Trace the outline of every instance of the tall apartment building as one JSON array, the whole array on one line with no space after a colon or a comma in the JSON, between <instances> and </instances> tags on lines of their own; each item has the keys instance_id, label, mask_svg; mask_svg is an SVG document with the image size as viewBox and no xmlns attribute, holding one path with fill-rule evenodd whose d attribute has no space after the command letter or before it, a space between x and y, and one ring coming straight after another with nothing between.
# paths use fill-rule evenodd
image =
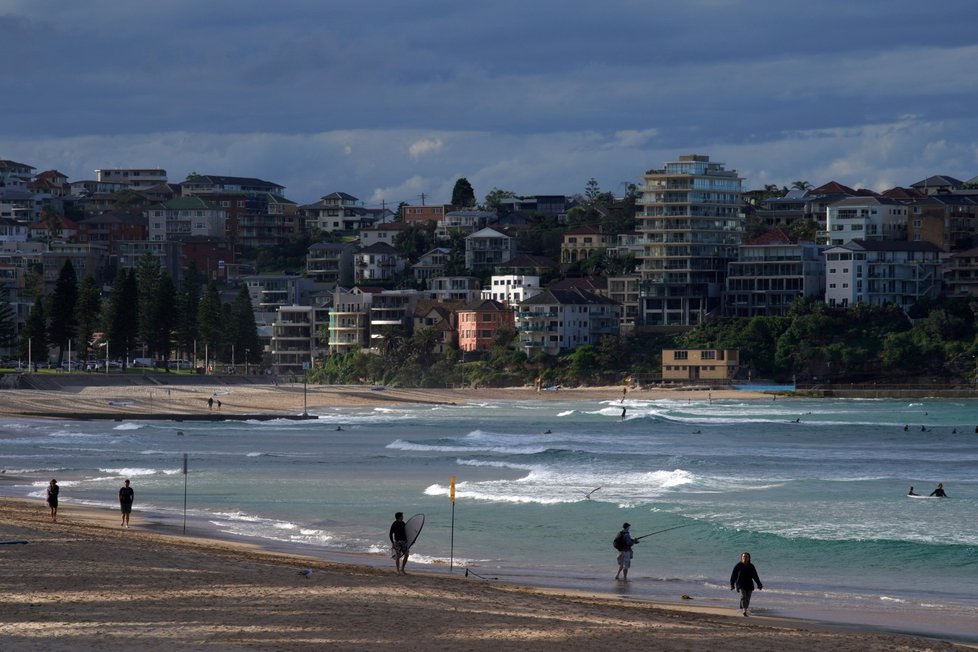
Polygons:
<instances>
[{"instance_id":1,"label":"tall apartment building","mask_svg":"<svg viewBox=\"0 0 978 652\"><path fill-rule=\"evenodd\" d=\"M741 179L735 170L726 170L721 163L710 162L709 156L681 155L678 161L666 163L664 168L650 170L645 174L637 204L638 232L645 235L639 269L642 280L640 314L641 323L648 326L696 325L719 306L728 263L736 259L737 249L741 242L745 221L743 207Z\"/></svg>"}]
</instances>

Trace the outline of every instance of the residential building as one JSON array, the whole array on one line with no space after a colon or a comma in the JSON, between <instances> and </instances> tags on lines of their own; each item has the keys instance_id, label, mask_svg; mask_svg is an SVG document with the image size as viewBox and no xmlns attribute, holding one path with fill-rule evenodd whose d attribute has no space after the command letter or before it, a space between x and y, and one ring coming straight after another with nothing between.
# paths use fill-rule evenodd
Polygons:
<instances>
[{"instance_id":1,"label":"residential building","mask_svg":"<svg viewBox=\"0 0 978 652\"><path fill-rule=\"evenodd\" d=\"M382 282L392 280L397 273L405 269L406 263L394 247L383 243L377 243L356 251L354 255L354 279L356 283L369 282Z\"/></svg>"},{"instance_id":2,"label":"residential building","mask_svg":"<svg viewBox=\"0 0 978 652\"><path fill-rule=\"evenodd\" d=\"M785 316L795 299L824 296L826 279L825 260L822 254L822 247L810 242L794 242L781 228L776 228L746 244L740 246L737 260L730 263L728 269L724 307L725 314L738 317L771 316Z\"/></svg>"},{"instance_id":3,"label":"residential building","mask_svg":"<svg viewBox=\"0 0 978 652\"><path fill-rule=\"evenodd\" d=\"M35 222L30 225L29 234L30 239L41 240L57 240L72 241L76 240L79 230L79 224L61 214L56 214L46 218Z\"/></svg>"},{"instance_id":4,"label":"residential building","mask_svg":"<svg viewBox=\"0 0 978 652\"><path fill-rule=\"evenodd\" d=\"M557 262L544 256L540 256L525 254L518 254L514 257L505 261L496 267L495 272L500 275L518 275L543 277L549 273L558 271L559 265Z\"/></svg>"},{"instance_id":5,"label":"residential building","mask_svg":"<svg viewBox=\"0 0 978 652\"><path fill-rule=\"evenodd\" d=\"M645 237L639 270L642 280L640 319L645 326L696 325L719 306L728 263L734 259L743 234L744 221L741 180L736 171L725 169L721 163L711 162L707 155L681 155L678 161L665 163L664 168L647 171L637 202L637 231Z\"/></svg>"},{"instance_id":6,"label":"residential building","mask_svg":"<svg viewBox=\"0 0 978 652\"><path fill-rule=\"evenodd\" d=\"M179 241L182 258L181 265L185 267L193 263L197 268L207 279L225 283L238 276L238 271L234 246L225 238L201 236L192 236Z\"/></svg>"},{"instance_id":7,"label":"residential building","mask_svg":"<svg viewBox=\"0 0 978 652\"><path fill-rule=\"evenodd\" d=\"M456 345L457 337L457 332L455 328L455 314L450 304L421 299L416 306L413 321L413 332L416 336L421 329L429 328L436 332L437 338L431 350L434 353L443 353Z\"/></svg>"},{"instance_id":8,"label":"residential building","mask_svg":"<svg viewBox=\"0 0 978 652\"><path fill-rule=\"evenodd\" d=\"M435 232L436 238L447 239L453 233L470 234L484 227L495 219L496 215L492 212L467 209L465 210L454 210L447 212L442 220L438 221Z\"/></svg>"},{"instance_id":9,"label":"residential building","mask_svg":"<svg viewBox=\"0 0 978 652\"><path fill-rule=\"evenodd\" d=\"M952 192L961 188L965 184L961 180L945 175L935 175L912 184L910 187L927 195L933 195Z\"/></svg>"},{"instance_id":10,"label":"residential building","mask_svg":"<svg viewBox=\"0 0 978 652\"><path fill-rule=\"evenodd\" d=\"M284 195L285 187L274 183L255 178L213 175L192 175L182 182L178 184L183 197L211 194L230 194L271 193L277 195Z\"/></svg>"},{"instance_id":11,"label":"residential building","mask_svg":"<svg viewBox=\"0 0 978 652\"><path fill-rule=\"evenodd\" d=\"M691 382L706 381L728 382L734 378L739 367L739 349L662 349L662 380L668 382L693 381Z\"/></svg>"},{"instance_id":12,"label":"residential building","mask_svg":"<svg viewBox=\"0 0 978 652\"><path fill-rule=\"evenodd\" d=\"M523 213L549 215L565 218L567 210L575 204L564 195L532 195L528 196L501 197L499 201L499 214L514 213Z\"/></svg>"},{"instance_id":13,"label":"residential building","mask_svg":"<svg viewBox=\"0 0 978 652\"><path fill-rule=\"evenodd\" d=\"M229 193L215 192L200 196L210 203L221 207L225 213L225 236L237 246L258 250L287 244L302 232L302 220L298 214L297 205L281 195L269 192Z\"/></svg>"},{"instance_id":14,"label":"residential building","mask_svg":"<svg viewBox=\"0 0 978 652\"><path fill-rule=\"evenodd\" d=\"M644 250L644 239L641 233L620 233L613 236L614 240L613 244L609 245L607 253L612 256L616 256L620 258L630 255L637 260L641 257Z\"/></svg>"},{"instance_id":15,"label":"residential building","mask_svg":"<svg viewBox=\"0 0 978 652\"><path fill-rule=\"evenodd\" d=\"M283 305L278 308L272 326L270 349L273 370L275 374L298 376L311 368L317 351L317 335L318 325L316 321L314 307L310 305Z\"/></svg>"},{"instance_id":16,"label":"residential building","mask_svg":"<svg viewBox=\"0 0 978 652\"><path fill-rule=\"evenodd\" d=\"M374 294L370 292L365 292L358 288L350 290L338 286L333 293L332 307L329 312L328 332L329 336L328 343L330 355L341 355L366 347L369 340L369 310Z\"/></svg>"},{"instance_id":17,"label":"residential building","mask_svg":"<svg viewBox=\"0 0 978 652\"><path fill-rule=\"evenodd\" d=\"M907 206L899 201L877 196L857 196L844 199L828 206L826 210L826 226L828 234L828 245L840 245L853 240L892 240L907 239Z\"/></svg>"},{"instance_id":18,"label":"residential building","mask_svg":"<svg viewBox=\"0 0 978 652\"><path fill-rule=\"evenodd\" d=\"M148 219L145 215L116 212L107 212L89 217L78 223L78 241L85 243L96 243L106 246L111 256L118 253L119 243L127 241L145 241L149 239L148 230Z\"/></svg>"},{"instance_id":19,"label":"residential building","mask_svg":"<svg viewBox=\"0 0 978 652\"><path fill-rule=\"evenodd\" d=\"M908 213L907 236L910 241L921 241L930 242L947 252L967 250L978 245L978 197L958 194L936 194L912 201L907 207Z\"/></svg>"},{"instance_id":20,"label":"residential building","mask_svg":"<svg viewBox=\"0 0 978 652\"><path fill-rule=\"evenodd\" d=\"M159 168L118 168L114 169L96 169L96 182L105 183L120 184L134 190L145 190L168 183L166 170Z\"/></svg>"},{"instance_id":21,"label":"residential building","mask_svg":"<svg viewBox=\"0 0 978 652\"><path fill-rule=\"evenodd\" d=\"M316 230L325 233L354 234L381 221L375 211L364 208L362 203L358 198L343 192L333 192L320 198L317 202L300 206L299 213L304 219L304 228L308 231Z\"/></svg>"},{"instance_id":22,"label":"residential building","mask_svg":"<svg viewBox=\"0 0 978 652\"><path fill-rule=\"evenodd\" d=\"M41 263L43 267L43 280L48 291L52 290L55 286L65 262L70 261L78 280L89 274L98 282L111 281L108 277L109 261L107 249L100 245L75 243L53 242L48 247L41 255Z\"/></svg>"},{"instance_id":23,"label":"residential building","mask_svg":"<svg viewBox=\"0 0 978 652\"><path fill-rule=\"evenodd\" d=\"M830 246L825 250L826 266L826 283L825 302L831 306L846 307L861 303L875 305L896 304L905 310L922 299L937 297L941 290L942 274L941 250L931 243L926 242L854 240L838 246Z\"/></svg>"},{"instance_id":24,"label":"residential building","mask_svg":"<svg viewBox=\"0 0 978 652\"><path fill-rule=\"evenodd\" d=\"M175 198L165 203L152 206L148 211L149 225L149 239L154 241L177 240L193 236L226 237L226 213L223 208L202 198L192 196Z\"/></svg>"},{"instance_id":25,"label":"residential building","mask_svg":"<svg viewBox=\"0 0 978 652\"><path fill-rule=\"evenodd\" d=\"M377 243L381 243L393 246L398 235L412 228L411 225L401 222L395 222L387 224L378 224L373 226L360 229L359 234L360 243L362 247L368 247Z\"/></svg>"},{"instance_id":26,"label":"residential building","mask_svg":"<svg viewBox=\"0 0 978 652\"><path fill-rule=\"evenodd\" d=\"M402 207L401 212L402 221L406 224L422 224L426 222L433 222L437 223L444 220L446 214L456 208L450 204L440 204L438 205L427 205L415 206L407 205Z\"/></svg>"},{"instance_id":27,"label":"residential building","mask_svg":"<svg viewBox=\"0 0 978 652\"><path fill-rule=\"evenodd\" d=\"M47 195L51 197L60 198L71 195L71 191L67 175L56 170L47 170L36 175L27 185L28 190L37 194Z\"/></svg>"},{"instance_id":28,"label":"residential building","mask_svg":"<svg viewBox=\"0 0 978 652\"><path fill-rule=\"evenodd\" d=\"M248 289L252 304L256 311L275 312L279 307L293 305L311 305L310 296L314 290L314 282L310 279L295 275L271 274L260 274L241 277L241 282L245 284Z\"/></svg>"},{"instance_id":29,"label":"residential building","mask_svg":"<svg viewBox=\"0 0 978 652\"><path fill-rule=\"evenodd\" d=\"M461 351L482 351L491 348L498 330L503 327L515 327L515 314L514 310L502 302L490 299L486 299L472 302L464 308L457 310L458 330L458 346Z\"/></svg>"},{"instance_id":30,"label":"residential building","mask_svg":"<svg viewBox=\"0 0 978 652\"><path fill-rule=\"evenodd\" d=\"M608 248L616 243L616 236L603 234L600 228L592 225L583 225L567 230L564 234L561 246L561 263L570 264L583 260L593 255L604 253Z\"/></svg>"},{"instance_id":31,"label":"residential building","mask_svg":"<svg viewBox=\"0 0 978 652\"><path fill-rule=\"evenodd\" d=\"M141 259L148 253L157 259L162 269L170 275L176 285L182 281L184 262L182 254L183 244L178 241L154 241L143 240L139 241L120 241L117 246L117 264L120 269L137 269ZM96 281L111 283L114 279L95 276ZM76 267L76 273L80 279L82 276Z\"/></svg>"},{"instance_id":32,"label":"residential building","mask_svg":"<svg viewBox=\"0 0 978 652\"><path fill-rule=\"evenodd\" d=\"M588 344L597 344L603 336L615 336L619 334L620 306L612 300L594 293L578 289L560 290L548 289L518 304L516 324L521 346L529 356L541 352L554 355Z\"/></svg>"},{"instance_id":33,"label":"residential building","mask_svg":"<svg viewBox=\"0 0 978 652\"><path fill-rule=\"evenodd\" d=\"M349 286L353 284L354 272L354 258L357 247L355 243L349 242L320 242L310 246L307 251L306 262L306 276L318 282L344 286Z\"/></svg>"},{"instance_id":34,"label":"residential building","mask_svg":"<svg viewBox=\"0 0 978 652\"><path fill-rule=\"evenodd\" d=\"M514 307L526 299L536 295L542 291L540 287L540 277L536 275L506 274L504 275L492 275L490 281L490 287L482 290L480 299L497 301L509 306Z\"/></svg>"},{"instance_id":35,"label":"residential building","mask_svg":"<svg viewBox=\"0 0 978 652\"><path fill-rule=\"evenodd\" d=\"M29 183L34 176L35 167L10 160L0 159L0 191L9 190L27 191Z\"/></svg>"},{"instance_id":36,"label":"residential building","mask_svg":"<svg viewBox=\"0 0 978 652\"><path fill-rule=\"evenodd\" d=\"M428 283L428 287L424 294L429 298L439 301L448 302L454 301L468 303L479 298L481 287L479 278L468 276L441 276L431 278Z\"/></svg>"},{"instance_id":37,"label":"residential building","mask_svg":"<svg viewBox=\"0 0 978 652\"><path fill-rule=\"evenodd\" d=\"M492 228L486 228L469 235L465 239L465 267L473 272L487 269L491 270L516 256L517 244L515 239Z\"/></svg>"},{"instance_id":38,"label":"residential building","mask_svg":"<svg viewBox=\"0 0 978 652\"><path fill-rule=\"evenodd\" d=\"M944 278L947 297L978 297L978 247L963 251L952 253L946 261L945 274Z\"/></svg>"},{"instance_id":39,"label":"residential building","mask_svg":"<svg viewBox=\"0 0 978 652\"><path fill-rule=\"evenodd\" d=\"M27 242L28 238L28 225L24 222L19 221L9 217L0 217L0 243L11 242Z\"/></svg>"},{"instance_id":40,"label":"residential building","mask_svg":"<svg viewBox=\"0 0 978 652\"><path fill-rule=\"evenodd\" d=\"M607 277L607 285L606 296L621 305L620 324L620 332L624 335L631 334L639 321L641 277L637 274L616 277Z\"/></svg>"},{"instance_id":41,"label":"residential building","mask_svg":"<svg viewBox=\"0 0 978 652\"><path fill-rule=\"evenodd\" d=\"M373 295L369 307L369 329L371 348L377 349L383 346L383 342L390 332L397 333L404 336L410 335L415 309L422 295L414 290L384 290Z\"/></svg>"},{"instance_id":42,"label":"residential building","mask_svg":"<svg viewBox=\"0 0 978 652\"><path fill-rule=\"evenodd\" d=\"M425 253L420 256L418 262L411 265L412 274L417 282L424 282L436 276L442 276L446 267L449 263L451 250L449 248L437 247Z\"/></svg>"}]
</instances>

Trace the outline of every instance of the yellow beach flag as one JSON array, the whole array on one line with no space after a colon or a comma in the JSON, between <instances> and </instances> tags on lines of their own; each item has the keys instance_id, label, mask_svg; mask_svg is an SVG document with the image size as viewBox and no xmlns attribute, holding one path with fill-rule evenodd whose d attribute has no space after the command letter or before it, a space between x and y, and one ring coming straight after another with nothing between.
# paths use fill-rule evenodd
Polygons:
<instances>
[{"instance_id":1,"label":"yellow beach flag","mask_svg":"<svg viewBox=\"0 0 978 652\"><path fill-rule=\"evenodd\" d=\"M450 499L453 505L455 501L456 481L456 476L452 475L450 482Z\"/></svg>"}]
</instances>

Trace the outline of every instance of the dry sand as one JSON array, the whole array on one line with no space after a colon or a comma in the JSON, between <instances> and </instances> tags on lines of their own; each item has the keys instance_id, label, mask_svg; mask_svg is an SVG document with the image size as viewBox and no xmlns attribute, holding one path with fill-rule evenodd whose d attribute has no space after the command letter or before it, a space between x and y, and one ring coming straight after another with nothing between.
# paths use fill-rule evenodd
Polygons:
<instances>
[{"instance_id":1,"label":"dry sand","mask_svg":"<svg viewBox=\"0 0 978 652\"><path fill-rule=\"evenodd\" d=\"M132 529L121 530L116 512L88 511L63 503L57 524L50 522L46 506L40 501L0 498L0 540L27 540L27 545L0 545L0 650L253 650L508 650L782 650L833 651L965 649L944 641L824 626L812 623L764 617L744 618L735 610L649 604L621 598L507 585L420 571L401 577L386 569L277 554L223 542L165 535L145 530L134 513ZM303 386L199 386L85 388L73 391L0 391L0 413L78 417L85 413L150 414L207 414L206 397L219 399L224 414L293 414L330 407L391 402L459 402L493 399L560 400L607 400L620 398L621 388L612 387L537 393L529 388L498 390L372 390L360 387L309 387L304 398ZM724 391L638 390L633 396L673 398L770 398L766 395ZM308 580L297 571L314 569Z\"/></svg>"},{"instance_id":2,"label":"dry sand","mask_svg":"<svg viewBox=\"0 0 978 652\"><path fill-rule=\"evenodd\" d=\"M952 650L965 648L947 642L892 634L848 630L768 617L743 618L734 610L654 605L611 597L490 583L471 578L417 572L399 577L392 570L262 552L245 546L158 534L142 530L136 513L131 530L120 529L117 513L85 511L63 504L58 523L51 523L46 506L39 501L0 498L0 540L27 540L27 545L0 545L0 647L4 650L374 650L378 649L468 651L529 650L764 650L851 651ZM314 571L309 579L298 573L306 568Z\"/></svg>"}]
</instances>

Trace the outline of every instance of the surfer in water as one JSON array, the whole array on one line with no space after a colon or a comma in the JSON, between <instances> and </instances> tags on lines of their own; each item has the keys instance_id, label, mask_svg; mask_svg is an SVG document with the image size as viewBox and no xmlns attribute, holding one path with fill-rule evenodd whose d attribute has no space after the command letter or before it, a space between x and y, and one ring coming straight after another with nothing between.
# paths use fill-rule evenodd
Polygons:
<instances>
[{"instance_id":1,"label":"surfer in water","mask_svg":"<svg viewBox=\"0 0 978 652\"><path fill-rule=\"evenodd\" d=\"M931 492L930 496L943 498L948 497L943 487L943 483L939 483L933 492Z\"/></svg>"},{"instance_id":2,"label":"surfer in water","mask_svg":"<svg viewBox=\"0 0 978 652\"><path fill-rule=\"evenodd\" d=\"M408 560L409 552L406 530L402 511L395 513L395 519L390 528L389 535L393 550L396 566L397 574L406 574L404 568Z\"/></svg>"},{"instance_id":3,"label":"surfer in water","mask_svg":"<svg viewBox=\"0 0 978 652\"><path fill-rule=\"evenodd\" d=\"M920 494L915 493L914 488L913 486L910 486L907 496L916 496Z\"/></svg>"}]
</instances>

